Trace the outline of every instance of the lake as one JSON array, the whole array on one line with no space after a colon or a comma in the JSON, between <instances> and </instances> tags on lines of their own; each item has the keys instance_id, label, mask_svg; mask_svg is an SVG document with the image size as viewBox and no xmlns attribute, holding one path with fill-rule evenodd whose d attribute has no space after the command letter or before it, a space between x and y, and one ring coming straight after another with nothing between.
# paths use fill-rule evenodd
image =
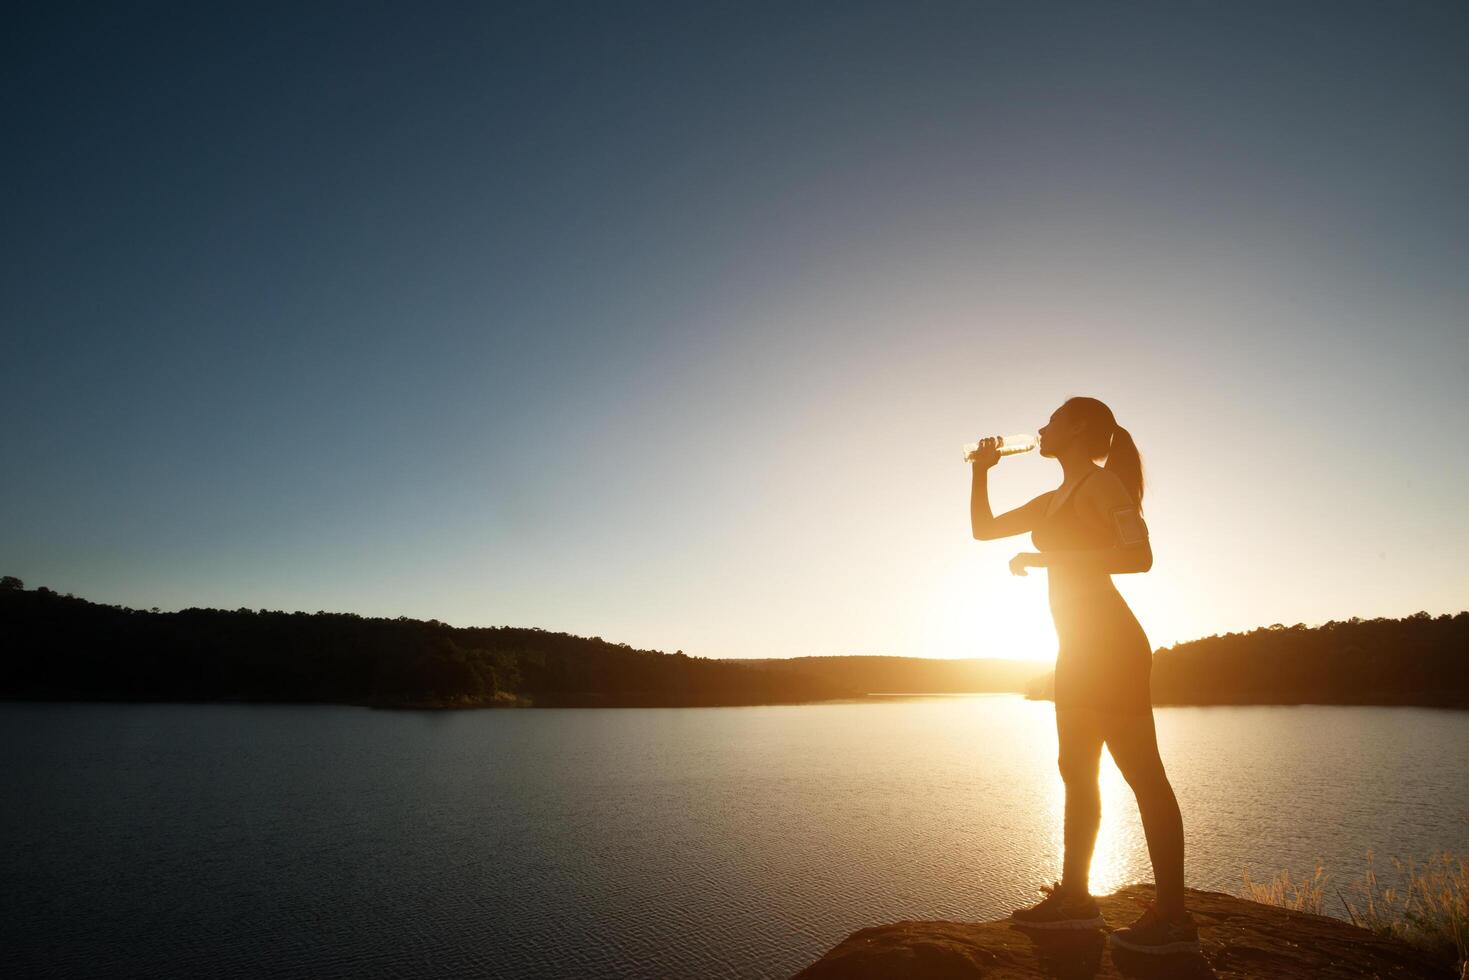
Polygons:
<instances>
[{"instance_id":1,"label":"lake","mask_svg":"<svg viewBox=\"0 0 1469 980\"><path fill-rule=\"evenodd\" d=\"M787 977L859 927L907 918L990 919L1037 898L1036 886L1059 875L1061 805L1052 706L1008 695L910 697L765 707L394 712L340 706L0 704L1 969L7 976L300 977ZM1358 876L1369 848L1383 869L1392 855L1425 857L1437 850L1469 851L1469 711L1359 707L1157 708L1160 745L1184 813L1190 886L1241 893L1244 868L1260 879L1283 867L1307 873L1320 858L1339 880ZM1104 820L1092 876L1095 893L1152 877L1135 805L1110 760L1103 760Z\"/></svg>"}]
</instances>

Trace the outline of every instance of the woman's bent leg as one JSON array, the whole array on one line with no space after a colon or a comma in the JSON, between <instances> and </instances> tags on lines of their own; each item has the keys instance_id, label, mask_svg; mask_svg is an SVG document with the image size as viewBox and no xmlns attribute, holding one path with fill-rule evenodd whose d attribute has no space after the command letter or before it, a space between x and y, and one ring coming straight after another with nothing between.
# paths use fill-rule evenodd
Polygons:
<instances>
[{"instance_id":1,"label":"woman's bent leg","mask_svg":"<svg viewBox=\"0 0 1469 980\"><path fill-rule=\"evenodd\" d=\"M1180 810L1164 769L1158 749L1152 712L1119 715L1108 720L1106 728L1106 743L1119 770L1135 793L1154 871L1159 911L1166 917L1175 917L1184 911L1184 839Z\"/></svg>"},{"instance_id":2,"label":"woman's bent leg","mask_svg":"<svg viewBox=\"0 0 1469 980\"><path fill-rule=\"evenodd\" d=\"M1064 847L1062 888L1075 894L1087 894L1089 890L1089 870L1101 821L1101 805L1099 785L1099 764L1104 735L1090 709L1064 707L1058 704L1056 710L1058 741L1058 763L1065 790L1064 825Z\"/></svg>"}]
</instances>

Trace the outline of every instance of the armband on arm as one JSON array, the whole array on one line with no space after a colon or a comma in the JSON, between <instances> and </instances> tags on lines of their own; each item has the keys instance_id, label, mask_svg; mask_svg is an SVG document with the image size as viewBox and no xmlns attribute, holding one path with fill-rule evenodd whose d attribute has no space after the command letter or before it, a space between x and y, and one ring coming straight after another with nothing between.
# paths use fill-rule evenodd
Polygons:
<instances>
[{"instance_id":1,"label":"armband on arm","mask_svg":"<svg viewBox=\"0 0 1469 980\"><path fill-rule=\"evenodd\" d=\"M1124 546L1132 546L1144 542L1148 536L1147 528L1135 507L1115 508L1111 512L1113 526L1119 541Z\"/></svg>"}]
</instances>

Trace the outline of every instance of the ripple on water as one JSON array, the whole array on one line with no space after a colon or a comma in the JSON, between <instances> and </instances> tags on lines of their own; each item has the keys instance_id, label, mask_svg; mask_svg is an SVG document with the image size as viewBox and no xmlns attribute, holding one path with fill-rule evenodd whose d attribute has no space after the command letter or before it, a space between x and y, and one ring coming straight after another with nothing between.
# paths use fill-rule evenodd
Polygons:
<instances>
[{"instance_id":1,"label":"ripple on water","mask_svg":"<svg viewBox=\"0 0 1469 980\"><path fill-rule=\"evenodd\" d=\"M0 704L4 908L0 910L0 966L9 975L97 976L101 972L163 976L787 977L858 927L905 918L987 919L1001 915L1059 874L1061 800L1052 708L1006 695L717 709L590 709L450 713L381 712L326 706ZM1239 892L1244 867L1261 878L1282 867L1307 871L1319 857L1345 877L1358 871L1367 848L1383 856L1469 848L1469 713L1389 708L1159 708L1159 740L1185 816L1190 885ZM1098 892L1151 876L1135 805L1116 768L1103 762L1104 823L1092 872Z\"/></svg>"}]
</instances>

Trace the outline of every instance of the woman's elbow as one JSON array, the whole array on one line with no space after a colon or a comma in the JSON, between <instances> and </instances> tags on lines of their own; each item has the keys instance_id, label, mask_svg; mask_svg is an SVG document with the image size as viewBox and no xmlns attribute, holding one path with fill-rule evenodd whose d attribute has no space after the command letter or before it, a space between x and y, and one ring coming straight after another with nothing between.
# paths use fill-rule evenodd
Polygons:
<instances>
[{"instance_id":1,"label":"woman's elbow","mask_svg":"<svg viewBox=\"0 0 1469 980\"><path fill-rule=\"evenodd\" d=\"M1114 561L1112 572L1122 574L1143 573L1148 571L1152 568L1153 557L1150 549L1145 545L1141 547L1133 546L1121 549Z\"/></svg>"}]
</instances>

